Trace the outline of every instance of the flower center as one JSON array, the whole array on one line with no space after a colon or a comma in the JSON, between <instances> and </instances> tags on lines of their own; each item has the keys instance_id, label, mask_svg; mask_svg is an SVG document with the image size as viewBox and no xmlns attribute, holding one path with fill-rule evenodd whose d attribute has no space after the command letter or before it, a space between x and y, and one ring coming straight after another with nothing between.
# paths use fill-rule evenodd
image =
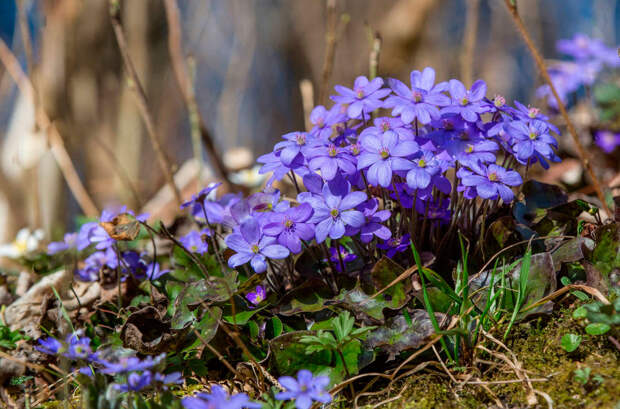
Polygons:
<instances>
[{"instance_id":1,"label":"flower center","mask_svg":"<svg viewBox=\"0 0 620 409\"><path fill-rule=\"evenodd\" d=\"M296 141L298 145L305 145L306 141L306 137L305 134L298 134L296 138ZM318 125L321 126L323 125Z\"/></svg>"},{"instance_id":2,"label":"flower center","mask_svg":"<svg viewBox=\"0 0 620 409\"><path fill-rule=\"evenodd\" d=\"M469 102L468 98L467 97L463 97L460 102L461 105L464 106L468 104Z\"/></svg>"},{"instance_id":3,"label":"flower center","mask_svg":"<svg viewBox=\"0 0 620 409\"><path fill-rule=\"evenodd\" d=\"M465 152L468 153L472 153L474 150L474 146L472 144L468 144L466 148L465 147Z\"/></svg>"},{"instance_id":4,"label":"flower center","mask_svg":"<svg viewBox=\"0 0 620 409\"><path fill-rule=\"evenodd\" d=\"M334 144L330 144L328 148L328 155L331 157L335 157L337 154L336 146Z\"/></svg>"},{"instance_id":5,"label":"flower center","mask_svg":"<svg viewBox=\"0 0 620 409\"><path fill-rule=\"evenodd\" d=\"M364 91L362 89L358 89L357 91L356 89L356 94L358 99L360 99L364 97Z\"/></svg>"},{"instance_id":6,"label":"flower center","mask_svg":"<svg viewBox=\"0 0 620 409\"><path fill-rule=\"evenodd\" d=\"M535 140L537 137L538 136L536 132L531 132L529 133L529 137L531 140Z\"/></svg>"},{"instance_id":7,"label":"flower center","mask_svg":"<svg viewBox=\"0 0 620 409\"><path fill-rule=\"evenodd\" d=\"M488 178L490 181L495 182L499 180L499 178L496 172L491 172L490 174L489 172Z\"/></svg>"},{"instance_id":8,"label":"flower center","mask_svg":"<svg viewBox=\"0 0 620 409\"><path fill-rule=\"evenodd\" d=\"M538 115L540 111L538 108L537 108L531 107L533 108L529 108L528 112L528 116L531 118L536 118Z\"/></svg>"},{"instance_id":9,"label":"flower center","mask_svg":"<svg viewBox=\"0 0 620 409\"><path fill-rule=\"evenodd\" d=\"M289 229L293 227L294 223L292 220L288 219L287 219L284 224L285 228Z\"/></svg>"},{"instance_id":10,"label":"flower center","mask_svg":"<svg viewBox=\"0 0 620 409\"><path fill-rule=\"evenodd\" d=\"M381 158L383 159L387 159L389 156L390 155L388 149L384 147L384 148L381 149L380 154Z\"/></svg>"},{"instance_id":11,"label":"flower center","mask_svg":"<svg viewBox=\"0 0 620 409\"><path fill-rule=\"evenodd\" d=\"M388 122L387 121L383 121L381 124L381 128L384 133L390 129L390 126Z\"/></svg>"},{"instance_id":12,"label":"flower center","mask_svg":"<svg viewBox=\"0 0 620 409\"><path fill-rule=\"evenodd\" d=\"M500 95L497 95L494 99L494 105L498 108L499 108L505 105L506 101L505 102L505 98Z\"/></svg>"},{"instance_id":13,"label":"flower center","mask_svg":"<svg viewBox=\"0 0 620 409\"><path fill-rule=\"evenodd\" d=\"M333 208L332 210L331 208L330 214L333 218L337 218L339 214L339 210L335 208Z\"/></svg>"},{"instance_id":14,"label":"flower center","mask_svg":"<svg viewBox=\"0 0 620 409\"><path fill-rule=\"evenodd\" d=\"M356 143L351 145L350 144L350 149L352 154L356 156L360 153L360 148L358 144Z\"/></svg>"},{"instance_id":15,"label":"flower center","mask_svg":"<svg viewBox=\"0 0 620 409\"><path fill-rule=\"evenodd\" d=\"M395 247L399 245L400 241L400 240L396 238L392 238L389 242L389 244L391 247Z\"/></svg>"},{"instance_id":16,"label":"flower center","mask_svg":"<svg viewBox=\"0 0 620 409\"><path fill-rule=\"evenodd\" d=\"M426 167L426 162L422 157L420 160L419 158L418 165L421 169L422 168Z\"/></svg>"},{"instance_id":17,"label":"flower center","mask_svg":"<svg viewBox=\"0 0 620 409\"><path fill-rule=\"evenodd\" d=\"M412 95L415 102L418 103L422 101L422 96L421 92L417 91L413 91Z\"/></svg>"},{"instance_id":18,"label":"flower center","mask_svg":"<svg viewBox=\"0 0 620 409\"><path fill-rule=\"evenodd\" d=\"M258 245L256 244L255 244L251 246L251 249L253 253L257 254L259 251L260 250Z\"/></svg>"}]
</instances>

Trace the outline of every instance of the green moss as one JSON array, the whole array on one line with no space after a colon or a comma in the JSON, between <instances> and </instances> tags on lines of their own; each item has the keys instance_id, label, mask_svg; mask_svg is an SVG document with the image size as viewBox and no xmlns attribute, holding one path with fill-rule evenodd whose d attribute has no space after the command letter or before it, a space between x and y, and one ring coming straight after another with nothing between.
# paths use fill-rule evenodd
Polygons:
<instances>
[{"instance_id":1,"label":"green moss","mask_svg":"<svg viewBox=\"0 0 620 409\"><path fill-rule=\"evenodd\" d=\"M506 344L514 353L531 378L544 378L551 375L549 382L533 382L534 388L549 395L553 402L554 407L570 409L613 408L620 403L620 369L618 365L618 350L604 337L595 337L587 335L583 330L571 317L571 311L563 310L548 317L515 326L512 331ZM474 408L487 407L494 404L491 395L478 385L466 385L459 389L445 376L430 374L426 370L417 375L413 375L395 387L392 391L402 391L400 398L383 406L387 408ZM487 386L507 407L523 407L526 403L526 394L522 383L513 383ZM580 334L583 338L581 345L572 353L565 352L560 345L560 338L567 333ZM485 372L479 376L482 381L493 381L516 378L515 374L498 369ZM574 369L591 367L589 380L584 386L574 379ZM389 397L383 396L367 403L373 405ZM545 399L537 395L541 407L546 407ZM485 345L493 350L497 346ZM496 334L503 334L500 328ZM465 372L474 370L470 368Z\"/></svg>"}]
</instances>

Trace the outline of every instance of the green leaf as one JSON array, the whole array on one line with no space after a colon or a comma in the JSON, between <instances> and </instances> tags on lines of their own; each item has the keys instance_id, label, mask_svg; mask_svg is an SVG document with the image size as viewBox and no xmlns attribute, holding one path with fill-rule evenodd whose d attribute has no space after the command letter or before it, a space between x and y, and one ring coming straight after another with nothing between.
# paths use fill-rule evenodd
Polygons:
<instances>
[{"instance_id":1,"label":"green leaf","mask_svg":"<svg viewBox=\"0 0 620 409\"><path fill-rule=\"evenodd\" d=\"M267 336L267 337L272 339L281 335L283 331L283 326L282 322L277 316L273 316L268 322L266 330Z\"/></svg>"},{"instance_id":2,"label":"green leaf","mask_svg":"<svg viewBox=\"0 0 620 409\"><path fill-rule=\"evenodd\" d=\"M587 367L577 369L573 372L574 374L574 379L578 382L585 385L588 381L590 376L591 370L591 368Z\"/></svg>"},{"instance_id":3,"label":"green leaf","mask_svg":"<svg viewBox=\"0 0 620 409\"><path fill-rule=\"evenodd\" d=\"M574 334L566 334L562 337L561 341L561 345L564 349L566 351L570 353L576 350L580 344L582 339L582 337L578 335Z\"/></svg>"},{"instance_id":4,"label":"green leaf","mask_svg":"<svg viewBox=\"0 0 620 409\"><path fill-rule=\"evenodd\" d=\"M575 319L582 319L586 317L588 312L586 308L582 306L574 310L572 316Z\"/></svg>"},{"instance_id":5,"label":"green leaf","mask_svg":"<svg viewBox=\"0 0 620 409\"><path fill-rule=\"evenodd\" d=\"M611 328L608 324L602 323L592 323L588 325L587 325L585 329L586 332L591 335L600 335L604 334L610 330Z\"/></svg>"}]
</instances>

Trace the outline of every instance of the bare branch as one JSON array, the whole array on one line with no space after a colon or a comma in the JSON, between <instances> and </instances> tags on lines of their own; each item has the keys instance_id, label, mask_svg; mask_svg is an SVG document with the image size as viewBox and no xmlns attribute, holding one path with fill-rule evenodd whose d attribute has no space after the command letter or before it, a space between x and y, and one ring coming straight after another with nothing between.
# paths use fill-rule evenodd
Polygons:
<instances>
[{"instance_id":1,"label":"bare branch","mask_svg":"<svg viewBox=\"0 0 620 409\"><path fill-rule=\"evenodd\" d=\"M73 195L84 213L91 217L99 215L99 211L83 185L70 157L64 145L63 139L55 125L51 121L41 106L35 113L35 120L41 130L45 132L53 155ZM13 79L16 83L23 94L34 101L35 96L35 92L31 82L23 71L16 57L8 47L4 41L0 38L0 59Z\"/></svg>"},{"instance_id":2,"label":"bare branch","mask_svg":"<svg viewBox=\"0 0 620 409\"><path fill-rule=\"evenodd\" d=\"M176 201L179 206L182 202L180 193L174 181L172 167L162 148L161 143L157 134L152 114L149 108L145 92L129 54L127 43L120 21L120 0L110 0L110 15L112 25L126 71L129 77L129 87L133 92L139 110L144 121L148 136L156 154L159 164L168 184L172 190Z\"/></svg>"},{"instance_id":3,"label":"bare branch","mask_svg":"<svg viewBox=\"0 0 620 409\"><path fill-rule=\"evenodd\" d=\"M186 103L189 113L192 129L198 129L203 143L213 165L215 171L219 178L230 184L228 177L228 170L223 161L222 156L217 150L212 136L207 129L203 118L200 114L196 101L193 83L189 70L182 53L182 34L180 26L180 15L178 5L176 0L164 0L166 14L168 26L168 46L173 69L179 86Z\"/></svg>"}]
</instances>

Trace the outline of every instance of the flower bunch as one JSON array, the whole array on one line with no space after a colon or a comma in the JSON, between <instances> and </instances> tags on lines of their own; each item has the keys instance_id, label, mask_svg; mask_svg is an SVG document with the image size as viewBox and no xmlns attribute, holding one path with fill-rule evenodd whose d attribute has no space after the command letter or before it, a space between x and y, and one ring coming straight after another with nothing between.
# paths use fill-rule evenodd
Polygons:
<instances>
[{"instance_id":1,"label":"flower bunch","mask_svg":"<svg viewBox=\"0 0 620 409\"><path fill-rule=\"evenodd\" d=\"M117 382L112 384L113 388L123 392L140 391L149 387L158 387L166 390L167 385L180 384L183 380L180 373L176 372L165 375L152 370L165 360L165 353L154 358L150 356L144 359L140 359L132 355L127 355L125 351L110 350L94 351L89 337L84 336L81 330L68 335L64 341L60 341L54 337L42 338L37 341L39 345L35 347L38 351L51 355L62 356L81 365L79 372L91 378L96 374L117 376Z\"/></svg>"},{"instance_id":2,"label":"flower bunch","mask_svg":"<svg viewBox=\"0 0 620 409\"><path fill-rule=\"evenodd\" d=\"M600 39L593 39L579 32L571 39L558 40L556 46L557 51L568 56L571 60L556 62L550 65L549 72L551 79L560 98L564 104L568 104L568 96L574 93L584 86L591 86L605 67L616 68L620 66L620 59L615 48L607 47ZM557 110L558 104L548 85L543 85L537 91L537 97L546 97L550 107Z\"/></svg>"}]
</instances>

